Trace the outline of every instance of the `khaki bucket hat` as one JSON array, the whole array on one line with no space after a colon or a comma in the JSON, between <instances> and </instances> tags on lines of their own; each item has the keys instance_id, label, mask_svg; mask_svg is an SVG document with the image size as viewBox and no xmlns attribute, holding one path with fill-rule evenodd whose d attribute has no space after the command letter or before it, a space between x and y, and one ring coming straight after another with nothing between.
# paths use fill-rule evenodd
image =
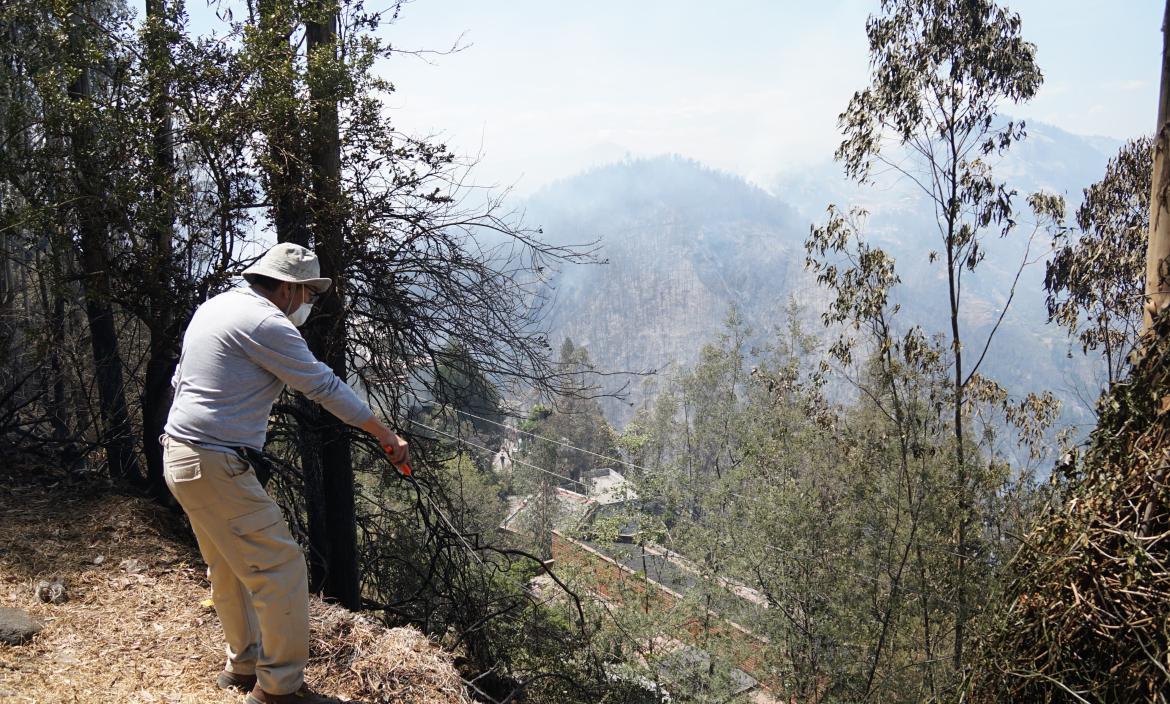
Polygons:
<instances>
[{"instance_id":1,"label":"khaki bucket hat","mask_svg":"<svg viewBox=\"0 0 1170 704\"><path fill-rule=\"evenodd\" d=\"M320 266L317 256L311 250L292 243L280 243L271 248L255 262L242 272L245 279L251 274L266 276L276 280L307 285L317 293L324 293L331 285L331 278L320 278Z\"/></svg>"}]
</instances>

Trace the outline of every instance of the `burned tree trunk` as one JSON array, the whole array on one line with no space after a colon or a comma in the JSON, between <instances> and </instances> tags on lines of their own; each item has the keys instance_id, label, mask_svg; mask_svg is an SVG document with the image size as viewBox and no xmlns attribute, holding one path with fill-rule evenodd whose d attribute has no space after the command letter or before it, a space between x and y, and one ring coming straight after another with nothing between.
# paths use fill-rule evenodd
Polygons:
<instances>
[{"instance_id":1,"label":"burned tree trunk","mask_svg":"<svg viewBox=\"0 0 1170 704\"><path fill-rule=\"evenodd\" d=\"M144 317L149 331L148 352L142 401L142 437L147 466L147 485L157 497L169 497L163 477L162 449L158 441L166 422L170 403L170 380L176 366L179 336L175 323L176 297L171 294L175 271L172 265L175 212L172 202L175 162L170 96L171 55L166 0L146 0L147 48L151 66L151 88L150 117L153 131L151 148L153 157L152 196L155 205L147 234L149 275L146 280L151 287Z\"/></svg>"},{"instance_id":2,"label":"burned tree trunk","mask_svg":"<svg viewBox=\"0 0 1170 704\"><path fill-rule=\"evenodd\" d=\"M319 75L309 81L314 120L310 137L311 187L310 209L317 253L321 264L321 275L333 279L333 288L323 297L317 316L308 332L314 353L344 381L349 377L346 356L347 324L343 302L346 286L344 259L344 218L341 193L341 158L337 86L322 77L334 75L330 65L338 60L336 45L336 11L318 6L319 15L306 24L309 70ZM319 449L325 519L328 528L327 549L329 568L322 586L325 594L351 609L360 608L361 599L357 560L353 464L348 435L342 423L330 414L319 411L322 443Z\"/></svg>"},{"instance_id":3,"label":"burned tree trunk","mask_svg":"<svg viewBox=\"0 0 1170 704\"><path fill-rule=\"evenodd\" d=\"M77 192L76 217L85 300L84 307L89 324L101 421L101 443L106 452L110 475L113 479L137 485L142 483L127 402L111 292L110 256L108 250L108 220L105 214L106 194L102 192L100 171L94 161L96 153L96 135L87 115L94 90L91 67L83 65L67 89L68 99L78 108L70 133L74 180ZM84 20L75 13L70 21L70 43L75 56L85 57Z\"/></svg>"},{"instance_id":4,"label":"burned tree trunk","mask_svg":"<svg viewBox=\"0 0 1170 704\"><path fill-rule=\"evenodd\" d=\"M278 0L260 0L257 25L264 38L265 55L260 68L261 86L267 111L264 117L264 132L267 148L265 163L265 183L272 209L271 215L278 242L290 242L312 249L308 207L306 200L304 141L303 127L295 101L297 94L294 78L295 50L290 40L297 26L291 4ZM327 436L322 427L322 418L326 415L316 403L298 395L290 419L296 426L295 441L301 460L308 544L309 586L311 592L322 592L327 577L332 571L329 552L329 534L333 531L327 522L324 485L327 466L323 464L321 449ZM305 337L315 355L321 358L321 349L314 343L313 322L305 330ZM322 276L329 276L328 270L323 267Z\"/></svg>"}]
</instances>

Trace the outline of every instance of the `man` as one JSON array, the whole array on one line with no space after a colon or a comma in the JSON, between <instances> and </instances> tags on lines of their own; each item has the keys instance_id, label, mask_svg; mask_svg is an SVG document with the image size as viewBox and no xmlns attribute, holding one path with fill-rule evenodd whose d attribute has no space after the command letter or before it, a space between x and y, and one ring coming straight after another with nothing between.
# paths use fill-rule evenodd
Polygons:
<instances>
[{"instance_id":1,"label":"man","mask_svg":"<svg viewBox=\"0 0 1170 704\"><path fill-rule=\"evenodd\" d=\"M313 693L303 682L309 647L307 572L303 555L277 507L239 452L262 449L272 405L286 384L322 405L342 421L373 434L398 465L408 460L407 444L380 421L347 384L313 356L297 328L304 323L314 302L332 283L320 275L318 259L311 251L291 243L275 245L243 273L251 287L234 289L214 297L197 309L185 334L180 361L173 380L175 395L163 436L165 477L169 488L188 515L209 570L213 599L227 642L227 665L216 681L220 688L250 689L246 704L309 704L332 701Z\"/></svg>"}]
</instances>

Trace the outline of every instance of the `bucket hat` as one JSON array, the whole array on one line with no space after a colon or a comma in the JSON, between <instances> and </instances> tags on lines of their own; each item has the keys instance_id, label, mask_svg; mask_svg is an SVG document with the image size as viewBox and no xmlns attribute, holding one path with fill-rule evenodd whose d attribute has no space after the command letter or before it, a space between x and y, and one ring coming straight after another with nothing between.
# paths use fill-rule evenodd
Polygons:
<instances>
[{"instance_id":1,"label":"bucket hat","mask_svg":"<svg viewBox=\"0 0 1170 704\"><path fill-rule=\"evenodd\" d=\"M256 261L242 272L246 279L251 274L266 276L279 281L302 284L306 285L318 293L324 293L331 285L331 279L319 277L320 269L318 258L311 250L292 243L279 243L271 248Z\"/></svg>"}]
</instances>

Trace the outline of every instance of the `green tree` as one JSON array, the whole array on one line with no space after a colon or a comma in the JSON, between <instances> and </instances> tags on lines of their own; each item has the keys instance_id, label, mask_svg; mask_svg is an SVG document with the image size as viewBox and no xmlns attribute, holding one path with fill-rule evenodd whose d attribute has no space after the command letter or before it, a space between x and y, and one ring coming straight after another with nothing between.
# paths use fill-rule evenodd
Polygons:
<instances>
[{"instance_id":1,"label":"green tree","mask_svg":"<svg viewBox=\"0 0 1170 704\"><path fill-rule=\"evenodd\" d=\"M973 274L985 256L983 240L990 232L1005 236L1014 228L1012 192L995 178L988 157L1002 154L1025 135L1023 123L1001 120L997 113L1002 104L1030 100L1042 82L1033 46L1020 36L1020 17L990 0L882 0L882 15L871 17L867 24L871 56L871 86L856 93L839 119L845 136L836 154L849 176L863 183L872 180L874 163L891 168L915 183L935 210L939 244L947 281L949 325L946 348L951 360L952 385L949 402L952 412L954 490L959 500L954 550L956 583L952 665L961 669L972 607L967 582L973 512L969 471L972 440L964 433L967 392L988 352L996 328L982 339L973 340L963 326L963 279Z\"/></svg>"},{"instance_id":2,"label":"green tree","mask_svg":"<svg viewBox=\"0 0 1170 704\"><path fill-rule=\"evenodd\" d=\"M1045 285L1049 319L1065 327L1086 353L1096 349L1104 356L1107 384L1111 386L1122 377L1140 332L1144 273L1149 225L1153 139L1145 137L1128 141L1108 164L1102 179L1084 190L1084 200L1076 214L1077 230L1061 230L1054 239L1054 254L1046 266Z\"/></svg>"},{"instance_id":3,"label":"green tree","mask_svg":"<svg viewBox=\"0 0 1170 704\"><path fill-rule=\"evenodd\" d=\"M864 644L864 669L855 672L855 694L866 699L880 692L891 698L913 691L918 698L934 698L938 692L937 653L949 619L940 618L940 606L953 586L930 576L949 573L931 549L948 536L955 495L940 470L946 450L946 423L942 408L947 392L945 352L914 326L901 335L894 329L899 308L890 298L899 281L891 257L862 238L863 212L844 214L830 206L828 223L812 229L806 245L809 265L832 294L823 322L844 330L828 350L861 397L846 426L852 449L842 460L856 480L844 479L857 510L856 539L861 559L849 567L865 579L873 602L873 617L862 620L873 625L855 641ZM856 374L853 355L859 348L869 355ZM902 660L914 663L914 668L899 671L889 666ZM917 681L905 679L913 671Z\"/></svg>"},{"instance_id":4,"label":"green tree","mask_svg":"<svg viewBox=\"0 0 1170 704\"><path fill-rule=\"evenodd\" d=\"M497 447L502 435L506 416L501 404L503 399L499 390L491 380L487 378L474 358L462 344L449 344L443 351L442 356L435 360L436 368L435 396L438 403L444 408L450 407L456 414L455 423L465 423L473 428L478 437Z\"/></svg>"},{"instance_id":5,"label":"green tree","mask_svg":"<svg viewBox=\"0 0 1170 704\"><path fill-rule=\"evenodd\" d=\"M571 479L581 480L586 470L599 467L614 466L617 455L614 443L614 433L603 413L596 397L595 369L586 347L574 345L571 339L566 338L562 344L559 355L560 388L555 405L556 412L550 416L543 430L551 437L577 449L565 453L565 466Z\"/></svg>"},{"instance_id":6,"label":"green tree","mask_svg":"<svg viewBox=\"0 0 1170 704\"><path fill-rule=\"evenodd\" d=\"M543 433L548 431L548 421L554 414L551 409L538 405L531 412L528 418L521 424L520 429L531 436L523 453L523 463L513 470L515 490L527 496L524 527L532 546L544 560L552 557L553 532L564 514L556 490L563 482L560 477L566 476L562 469L566 463L563 459L562 447L543 437Z\"/></svg>"},{"instance_id":7,"label":"green tree","mask_svg":"<svg viewBox=\"0 0 1170 704\"><path fill-rule=\"evenodd\" d=\"M534 439L532 453L550 464L539 466L558 467L558 472L568 478L561 482L566 488L583 493L585 489L584 474L592 468L620 466L615 444L616 435L605 418L597 399L598 390L594 376L596 372L585 347L576 345L566 337L561 346L555 373L555 385L550 403L533 410L522 430L544 440Z\"/></svg>"}]
</instances>

